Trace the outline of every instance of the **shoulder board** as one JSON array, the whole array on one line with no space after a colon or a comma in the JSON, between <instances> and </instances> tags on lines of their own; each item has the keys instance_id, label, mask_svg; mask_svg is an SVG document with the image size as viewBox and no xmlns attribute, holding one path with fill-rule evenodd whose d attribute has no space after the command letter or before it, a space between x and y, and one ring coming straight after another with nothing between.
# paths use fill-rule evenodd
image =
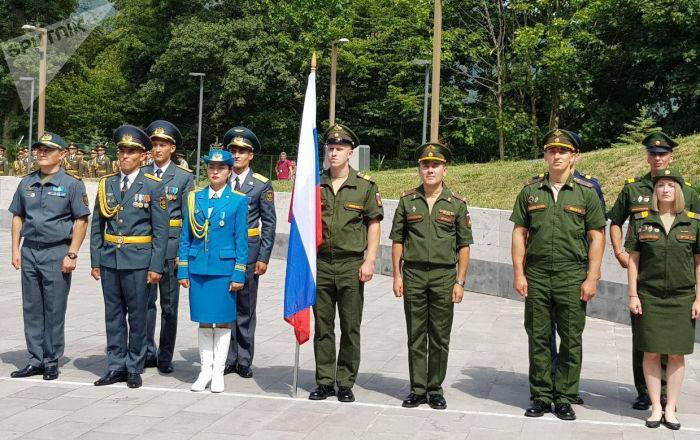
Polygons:
<instances>
[{"instance_id":1,"label":"shoulder board","mask_svg":"<svg viewBox=\"0 0 700 440\"><path fill-rule=\"evenodd\" d=\"M262 182L265 183L269 181L269 179L264 176L254 172L253 177Z\"/></svg>"},{"instance_id":2,"label":"shoulder board","mask_svg":"<svg viewBox=\"0 0 700 440\"><path fill-rule=\"evenodd\" d=\"M161 182L162 179L159 178L149 173L144 173L144 177L148 178L157 182Z\"/></svg>"},{"instance_id":3,"label":"shoulder board","mask_svg":"<svg viewBox=\"0 0 700 440\"><path fill-rule=\"evenodd\" d=\"M572 179L578 184L589 188L593 188L593 184L585 180L575 177Z\"/></svg>"},{"instance_id":4,"label":"shoulder board","mask_svg":"<svg viewBox=\"0 0 700 440\"><path fill-rule=\"evenodd\" d=\"M688 211L687 214L688 217L695 220L700 221L700 214L690 211Z\"/></svg>"},{"instance_id":5,"label":"shoulder board","mask_svg":"<svg viewBox=\"0 0 700 440\"><path fill-rule=\"evenodd\" d=\"M686 180L685 182L684 180L684 184L689 187L692 187L692 183L691 182Z\"/></svg>"},{"instance_id":6,"label":"shoulder board","mask_svg":"<svg viewBox=\"0 0 700 440\"><path fill-rule=\"evenodd\" d=\"M640 180L640 177L632 177L634 178L629 178L626 180L626 184L629 184L634 183Z\"/></svg>"},{"instance_id":7,"label":"shoulder board","mask_svg":"<svg viewBox=\"0 0 700 440\"><path fill-rule=\"evenodd\" d=\"M368 181L372 181L370 176L367 175L361 172L358 172L357 175L357 177L359 177L363 179Z\"/></svg>"},{"instance_id":8,"label":"shoulder board","mask_svg":"<svg viewBox=\"0 0 700 440\"><path fill-rule=\"evenodd\" d=\"M193 173L193 171L185 167L180 165L176 165L176 167L181 169L189 173Z\"/></svg>"},{"instance_id":9,"label":"shoulder board","mask_svg":"<svg viewBox=\"0 0 700 440\"><path fill-rule=\"evenodd\" d=\"M118 175L120 173L112 173L110 174L105 175L100 179L106 179L106 178Z\"/></svg>"},{"instance_id":10,"label":"shoulder board","mask_svg":"<svg viewBox=\"0 0 700 440\"><path fill-rule=\"evenodd\" d=\"M533 184L541 182L545 179L545 175L544 174L540 174L536 176L533 176L531 180L525 182L524 186L528 186Z\"/></svg>"},{"instance_id":11,"label":"shoulder board","mask_svg":"<svg viewBox=\"0 0 700 440\"><path fill-rule=\"evenodd\" d=\"M467 199L463 196L460 194L456 192L452 192L452 196L457 199L465 203L465 204L467 203Z\"/></svg>"},{"instance_id":12,"label":"shoulder board","mask_svg":"<svg viewBox=\"0 0 700 440\"><path fill-rule=\"evenodd\" d=\"M235 190L232 190L233 193L241 196L246 196L246 194Z\"/></svg>"},{"instance_id":13,"label":"shoulder board","mask_svg":"<svg viewBox=\"0 0 700 440\"><path fill-rule=\"evenodd\" d=\"M69 173L66 173L66 174L75 179L80 181L81 180L83 179L78 175L74 175Z\"/></svg>"},{"instance_id":14,"label":"shoulder board","mask_svg":"<svg viewBox=\"0 0 700 440\"><path fill-rule=\"evenodd\" d=\"M401 198L412 195L416 193L416 189L414 188L412 189L406 190L401 193Z\"/></svg>"},{"instance_id":15,"label":"shoulder board","mask_svg":"<svg viewBox=\"0 0 700 440\"><path fill-rule=\"evenodd\" d=\"M648 217L649 215L649 211L647 210L636 213L634 216L634 218L638 220L638 219L642 219ZM689 212L689 216L690 218L690 214Z\"/></svg>"}]
</instances>

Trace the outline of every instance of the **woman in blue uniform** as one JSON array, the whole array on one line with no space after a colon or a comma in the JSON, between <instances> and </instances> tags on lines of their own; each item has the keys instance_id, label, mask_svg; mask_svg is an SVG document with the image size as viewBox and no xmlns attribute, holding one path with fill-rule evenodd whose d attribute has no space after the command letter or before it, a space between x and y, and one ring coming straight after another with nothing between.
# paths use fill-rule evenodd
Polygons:
<instances>
[{"instance_id":1,"label":"woman in blue uniform","mask_svg":"<svg viewBox=\"0 0 700 440\"><path fill-rule=\"evenodd\" d=\"M236 292L244 287L248 249L247 197L233 190L227 185L233 164L233 157L228 151L212 150L202 159L206 162L209 186L200 190L190 192L184 214L178 261L178 277L181 286L190 289L189 296L191 320L199 323L198 340L201 365L201 373L191 387L191 391L204 391L211 382L211 392L224 392L224 370L230 342L230 324L236 320Z\"/></svg>"}]
</instances>

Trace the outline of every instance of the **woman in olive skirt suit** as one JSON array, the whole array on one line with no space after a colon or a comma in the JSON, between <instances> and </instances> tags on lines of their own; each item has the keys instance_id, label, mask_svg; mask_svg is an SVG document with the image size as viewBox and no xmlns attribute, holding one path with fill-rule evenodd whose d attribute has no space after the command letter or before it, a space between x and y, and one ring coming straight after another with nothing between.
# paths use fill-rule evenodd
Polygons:
<instances>
[{"instance_id":1,"label":"woman in olive skirt suit","mask_svg":"<svg viewBox=\"0 0 700 440\"><path fill-rule=\"evenodd\" d=\"M700 254L700 215L684 210L683 179L676 169L661 170L653 177L654 185L652 209L635 214L634 219L629 228L625 247L630 255L628 274L629 308L633 315L635 345L644 352L643 369L652 405L652 413L645 423L648 427L655 428L663 424L674 431L681 428L675 414L676 405L684 375L684 356L693 352L696 319L700 316ZM667 380L668 396L665 409L661 407L661 370L660 359L662 354L668 354Z\"/></svg>"},{"instance_id":2,"label":"woman in olive skirt suit","mask_svg":"<svg viewBox=\"0 0 700 440\"><path fill-rule=\"evenodd\" d=\"M189 193L184 214L178 261L178 278L182 287L189 288L189 296L191 320L199 323L198 338L201 366L200 374L191 387L191 391L204 391L211 382L211 392L224 392L224 370L230 342L230 324L236 320L236 292L244 287L248 249L247 198L242 194L231 190L227 183L233 164L233 157L228 151L212 150L203 159L207 165L207 174L210 183L208 187Z\"/></svg>"}]
</instances>

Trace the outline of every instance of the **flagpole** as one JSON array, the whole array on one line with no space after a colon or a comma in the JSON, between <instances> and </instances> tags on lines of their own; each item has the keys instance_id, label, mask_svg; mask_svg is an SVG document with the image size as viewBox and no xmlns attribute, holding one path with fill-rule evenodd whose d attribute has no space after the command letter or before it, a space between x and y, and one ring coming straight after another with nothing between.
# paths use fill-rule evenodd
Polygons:
<instances>
[{"instance_id":1,"label":"flagpole","mask_svg":"<svg viewBox=\"0 0 700 440\"><path fill-rule=\"evenodd\" d=\"M293 397L297 399L298 389L299 364L300 350L300 344L296 340L295 357L295 362L293 378Z\"/></svg>"}]
</instances>

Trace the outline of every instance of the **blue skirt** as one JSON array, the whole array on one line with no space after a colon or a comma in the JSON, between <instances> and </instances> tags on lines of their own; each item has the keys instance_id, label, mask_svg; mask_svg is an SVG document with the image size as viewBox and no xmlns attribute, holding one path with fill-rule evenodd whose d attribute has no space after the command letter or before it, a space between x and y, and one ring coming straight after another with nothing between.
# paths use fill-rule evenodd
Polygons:
<instances>
[{"instance_id":1,"label":"blue skirt","mask_svg":"<svg viewBox=\"0 0 700 440\"><path fill-rule=\"evenodd\" d=\"M190 282L189 299L191 320L195 322L214 324L223 324L232 322L236 320L236 292L229 292L230 276L222 276L200 275L190 274L189 278Z\"/></svg>"}]
</instances>

